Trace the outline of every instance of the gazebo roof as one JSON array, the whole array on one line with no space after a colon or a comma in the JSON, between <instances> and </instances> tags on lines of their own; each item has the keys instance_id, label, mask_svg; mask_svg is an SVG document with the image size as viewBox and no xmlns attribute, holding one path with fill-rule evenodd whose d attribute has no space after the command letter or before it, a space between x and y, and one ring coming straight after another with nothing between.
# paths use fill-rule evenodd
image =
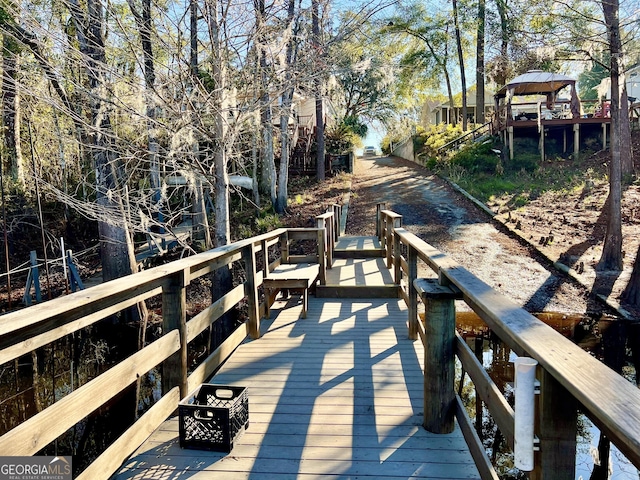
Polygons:
<instances>
[{"instance_id":1,"label":"gazebo roof","mask_svg":"<svg viewBox=\"0 0 640 480\"><path fill-rule=\"evenodd\" d=\"M519 76L511 80L496 93L495 98L501 98L507 96L507 91L511 90L514 95L534 95L538 94L545 95L551 93L556 93L563 88L569 85L575 84L576 80L565 75L540 71L542 70L531 70L526 73Z\"/></svg>"}]
</instances>

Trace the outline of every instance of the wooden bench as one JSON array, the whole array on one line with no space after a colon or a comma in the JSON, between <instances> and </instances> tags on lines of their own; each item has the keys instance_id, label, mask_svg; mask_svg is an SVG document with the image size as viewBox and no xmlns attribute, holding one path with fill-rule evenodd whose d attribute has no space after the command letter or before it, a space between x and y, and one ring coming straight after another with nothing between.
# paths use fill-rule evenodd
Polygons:
<instances>
[{"instance_id":1,"label":"wooden bench","mask_svg":"<svg viewBox=\"0 0 640 480\"><path fill-rule=\"evenodd\" d=\"M270 318L270 312L271 296L277 294L278 290L289 290L300 291L302 294L302 308L301 318L307 318L308 302L308 292L310 288L314 287L319 278L320 272L320 264L298 263L300 264L280 264L264 278L263 283L267 299L266 304L266 317Z\"/></svg>"}]
</instances>

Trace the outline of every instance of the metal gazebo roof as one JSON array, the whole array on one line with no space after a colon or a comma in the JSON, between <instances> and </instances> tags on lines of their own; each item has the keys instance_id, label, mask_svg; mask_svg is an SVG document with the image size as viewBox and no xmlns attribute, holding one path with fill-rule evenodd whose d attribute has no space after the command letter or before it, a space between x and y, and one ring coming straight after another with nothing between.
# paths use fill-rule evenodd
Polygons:
<instances>
[{"instance_id":1,"label":"metal gazebo roof","mask_svg":"<svg viewBox=\"0 0 640 480\"><path fill-rule=\"evenodd\" d=\"M556 93L566 86L575 84L576 80L565 75L540 71L542 70L531 70L526 73L519 76L511 80L496 93L495 97L500 98L505 97L510 89L513 95L533 95L538 94L545 95L551 93Z\"/></svg>"}]
</instances>

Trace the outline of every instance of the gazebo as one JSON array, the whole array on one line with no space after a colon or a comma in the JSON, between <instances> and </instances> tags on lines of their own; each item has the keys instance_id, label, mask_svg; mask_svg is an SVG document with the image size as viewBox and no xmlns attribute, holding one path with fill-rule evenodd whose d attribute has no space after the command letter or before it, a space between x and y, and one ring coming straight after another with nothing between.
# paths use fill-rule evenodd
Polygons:
<instances>
[{"instance_id":1,"label":"gazebo","mask_svg":"<svg viewBox=\"0 0 640 480\"><path fill-rule=\"evenodd\" d=\"M561 128L563 133L563 142L564 152L567 148L567 127L572 124L573 134L573 146L575 155L579 152L580 123L609 123L610 119L583 116L581 112L581 104L576 88L576 80L565 75L537 70L532 70L511 80L494 95L496 113L493 122L494 131L503 135L504 143L509 145L509 158L513 159L514 151L513 146L514 130L538 128L541 159L545 159L545 129L556 128ZM568 88L569 92L563 99L559 99L559 94L562 90ZM514 103L515 97L530 97L524 102ZM606 129L602 133L606 135ZM603 140L606 144L606 136Z\"/></svg>"}]
</instances>

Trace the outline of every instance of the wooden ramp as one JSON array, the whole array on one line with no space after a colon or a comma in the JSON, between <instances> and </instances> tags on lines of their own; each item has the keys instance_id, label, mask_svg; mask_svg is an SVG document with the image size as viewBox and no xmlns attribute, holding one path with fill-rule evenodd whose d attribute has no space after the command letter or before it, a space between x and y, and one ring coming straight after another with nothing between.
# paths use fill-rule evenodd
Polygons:
<instances>
[{"instance_id":1,"label":"wooden ramp","mask_svg":"<svg viewBox=\"0 0 640 480\"><path fill-rule=\"evenodd\" d=\"M420 343L407 340L407 313L404 304L397 300L333 300L311 299L307 320L298 320L301 306L296 296L287 302L279 301L274 304L275 319L262 325L264 334L261 339L243 343L210 383L247 386L249 394L250 425L230 454L181 449L178 443L178 418L169 419L125 464L116 479L226 479L341 478L398 479L402 478L457 479L478 479L479 475L458 427L453 434L441 435L431 434L422 428L423 392Z\"/></svg>"}]
</instances>

